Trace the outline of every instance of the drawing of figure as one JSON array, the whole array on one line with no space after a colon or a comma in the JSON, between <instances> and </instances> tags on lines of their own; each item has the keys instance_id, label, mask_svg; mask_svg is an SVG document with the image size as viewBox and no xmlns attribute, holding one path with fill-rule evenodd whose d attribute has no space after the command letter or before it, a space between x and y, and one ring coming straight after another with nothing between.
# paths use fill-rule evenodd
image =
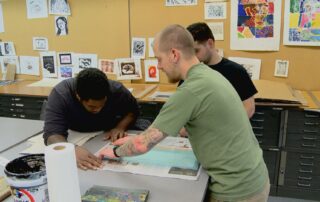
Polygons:
<instances>
[{"instance_id":1,"label":"drawing of figure","mask_svg":"<svg viewBox=\"0 0 320 202\"><path fill-rule=\"evenodd\" d=\"M44 56L43 59L43 68L49 72L50 74L55 73L54 60L53 56Z\"/></svg>"},{"instance_id":2,"label":"drawing of figure","mask_svg":"<svg viewBox=\"0 0 320 202\"><path fill-rule=\"evenodd\" d=\"M70 10L67 0L51 0L50 3L50 10L51 8L50 12L53 13L66 14L70 13Z\"/></svg>"},{"instance_id":3,"label":"drawing of figure","mask_svg":"<svg viewBox=\"0 0 320 202\"><path fill-rule=\"evenodd\" d=\"M5 55L12 55L13 53L12 54L12 49L9 43L4 43L4 47Z\"/></svg>"},{"instance_id":4,"label":"drawing of figure","mask_svg":"<svg viewBox=\"0 0 320 202\"><path fill-rule=\"evenodd\" d=\"M105 73L113 73L114 71L114 65L113 61L103 60L101 60L100 63L100 69Z\"/></svg>"},{"instance_id":5,"label":"drawing of figure","mask_svg":"<svg viewBox=\"0 0 320 202\"><path fill-rule=\"evenodd\" d=\"M56 20L56 34L59 36L63 35L67 35L68 33L68 27L67 18L63 16L59 16L61 17L57 17Z\"/></svg>"},{"instance_id":6,"label":"drawing of figure","mask_svg":"<svg viewBox=\"0 0 320 202\"><path fill-rule=\"evenodd\" d=\"M313 10L313 6L311 1L309 0L304 0L306 1L301 1L300 8L300 12L299 21L298 23L299 27L303 28L310 28L311 26L312 16Z\"/></svg>"}]
</instances>

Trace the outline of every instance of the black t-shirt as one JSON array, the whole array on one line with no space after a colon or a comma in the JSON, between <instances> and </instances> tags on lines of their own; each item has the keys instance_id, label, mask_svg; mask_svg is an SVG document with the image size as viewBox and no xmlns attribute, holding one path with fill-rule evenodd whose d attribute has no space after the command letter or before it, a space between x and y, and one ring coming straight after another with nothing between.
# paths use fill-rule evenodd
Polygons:
<instances>
[{"instance_id":1,"label":"black t-shirt","mask_svg":"<svg viewBox=\"0 0 320 202\"><path fill-rule=\"evenodd\" d=\"M209 65L210 68L219 72L220 73L230 82L237 92L241 99L243 101L251 97L255 94L257 93L257 91L249 75L244 67L239 64L225 58L224 58L217 64L213 65ZM180 86L183 82L183 80L182 79L179 83Z\"/></svg>"},{"instance_id":2,"label":"black t-shirt","mask_svg":"<svg viewBox=\"0 0 320 202\"><path fill-rule=\"evenodd\" d=\"M69 136L67 130L69 129L81 132L91 132L103 130L106 131L113 128L130 112L138 116L139 111L137 101L127 89L120 83L115 81L109 80L111 91L111 95L107 97L106 103L99 113L95 114L88 112L78 100L76 97L75 83L75 79L71 78L60 82L52 91L49 96L45 115L44 136L45 142L50 135L59 134L64 135L65 137Z\"/></svg>"}]
</instances>

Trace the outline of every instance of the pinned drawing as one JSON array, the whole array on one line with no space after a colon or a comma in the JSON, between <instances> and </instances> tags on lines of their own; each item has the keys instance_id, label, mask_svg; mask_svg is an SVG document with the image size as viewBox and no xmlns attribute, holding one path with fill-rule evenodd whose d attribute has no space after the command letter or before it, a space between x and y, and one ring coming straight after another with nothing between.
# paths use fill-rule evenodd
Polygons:
<instances>
[{"instance_id":1,"label":"pinned drawing","mask_svg":"<svg viewBox=\"0 0 320 202\"><path fill-rule=\"evenodd\" d=\"M84 69L89 68L97 68L97 55L95 54L75 54L75 64L74 62L75 69L75 73L77 73Z\"/></svg>"},{"instance_id":2,"label":"pinned drawing","mask_svg":"<svg viewBox=\"0 0 320 202\"><path fill-rule=\"evenodd\" d=\"M110 74L115 74L116 72L115 73L114 61L109 59L99 59L99 69L105 73Z\"/></svg>"},{"instance_id":3,"label":"pinned drawing","mask_svg":"<svg viewBox=\"0 0 320 202\"><path fill-rule=\"evenodd\" d=\"M145 73L145 81L148 82L159 82L159 70L157 68L157 64L158 64L157 60L153 59L154 60L146 60L144 61Z\"/></svg>"},{"instance_id":4,"label":"pinned drawing","mask_svg":"<svg viewBox=\"0 0 320 202\"><path fill-rule=\"evenodd\" d=\"M231 1L231 22L230 35L231 41L230 45L232 50L249 50L272 51L279 50L280 36L281 8L281 1L269 0L261 0L257 1L249 0L237 0Z\"/></svg>"},{"instance_id":5,"label":"pinned drawing","mask_svg":"<svg viewBox=\"0 0 320 202\"><path fill-rule=\"evenodd\" d=\"M28 19L39 18L44 18L48 17L48 13L47 0L26 0L27 13L27 17Z\"/></svg>"},{"instance_id":6,"label":"pinned drawing","mask_svg":"<svg viewBox=\"0 0 320 202\"><path fill-rule=\"evenodd\" d=\"M155 57L153 49L153 46L154 38L148 38L148 56L151 57Z\"/></svg>"},{"instance_id":7,"label":"pinned drawing","mask_svg":"<svg viewBox=\"0 0 320 202\"><path fill-rule=\"evenodd\" d=\"M208 25L211 30L215 40L224 40L224 23L222 22L211 22L213 23L208 23Z\"/></svg>"},{"instance_id":8,"label":"pinned drawing","mask_svg":"<svg viewBox=\"0 0 320 202\"><path fill-rule=\"evenodd\" d=\"M50 52L40 52L40 55L42 67L42 74L44 78L48 78L57 77L58 75L56 60L56 52L52 51Z\"/></svg>"},{"instance_id":9,"label":"pinned drawing","mask_svg":"<svg viewBox=\"0 0 320 202\"><path fill-rule=\"evenodd\" d=\"M15 71L16 74L20 74L20 68L19 61L17 56L4 56L2 57L1 58L1 62L0 60L2 74L5 74L6 73L9 66L9 65L15 67L16 70Z\"/></svg>"},{"instance_id":10,"label":"pinned drawing","mask_svg":"<svg viewBox=\"0 0 320 202\"><path fill-rule=\"evenodd\" d=\"M190 6L197 5L197 0L166 0L166 6Z\"/></svg>"},{"instance_id":11,"label":"pinned drawing","mask_svg":"<svg viewBox=\"0 0 320 202\"><path fill-rule=\"evenodd\" d=\"M289 61L285 60L276 60L275 65L275 69L274 76L281 77L288 77L288 71L289 65Z\"/></svg>"},{"instance_id":12,"label":"pinned drawing","mask_svg":"<svg viewBox=\"0 0 320 202\"><path fill-rule=\"evenodd\" d=\"M228 59L233 61L243 66L246 70L252 80L259 80L260 78L261 60L261 59L246 58L238 57L229 57Z\"/></svg>"},{"instance_id":13,"label":"pinned drawing","mask_svg":"<svg viewBox=\"0 0 320 202\"><path fill-rule=\"evenodd\" d=\"M33 50L46 51L48 50L48 39L44 37L33 37Z\"/></svg>"},{"instance_id":14,"label":"pinned drawing","mask_svg":"<svg viewBox=\"0 0 320 202\"><path fill-rule=\"evenodd\" d=\"M49 14L62 15L71 15L70 7L68 1L66 0L49 0Z\"/></svg>"},{"instance_id":15,"label":"pinned drawing","mask_svg":"<svg viewBox=\"0 0 320 202\"><path fill-rule=\"evenodd\" d=\"M226 17L226 2L216 2L212 3L206 3L204 4L205 14L205 19L225 19Z\"/></svg>"},{"instance_id":16,"label":"pinned drawing","mask_svg":"<svg viewBox=\"0 0 320 202\"><path fill-rule=\"evenodd\" d=\"M4 44L0 47L2 48L1 53L5 56L14 56L16 55L14 46L13 42L5 42L1 43Z\"/></svg>"},{"instance_id":17,"label":"pinned drawing","mask_svg":"<svg viewBox=\"0 0 320 202\"><path fill-rule=\"evenodd\" d=\"M71 66L61 66L59 67L59 71L58 78L60 79L64 79L71 78L73 75L73 67Z\"/></svg>"},{"instance_id":18,"label":"pinned drawing","mask_svg":"<svg viewBox=\"0 0 320 202\"><path fill-rule=\"evenodd\" d=\"M117 64L117 69L118 67L117 74L117 79L120 80L132 80L141 79L142 77L141 70L141 66L140 59L126 58L121 58L123 59L118 59L116 60Z\"/></svg>"},{"instance_id":19,"label":"pinned drawing","mask_svg":"<svg viewBox=\"0 0 320 202\"><path fill-rule=\"evenodd\" d=\"M68 24L67 17L65 16L56 16L55 19L55 25L56 35L59 36L68 35Z\"/></svg>"},{"instance_id":20,"label":"pinned drawing","mask_svg":"<svg viewBox=\"0 0 320 202\"><path fill-rule=\"evenodd\" d=\"M131 53L131 57L134 58L145 58L146 43L146 39L144 38L132 38Z\"/></svg>"},{"instance_id":21,"label":"pinned drawing","mask_svg":"<svg viewBox=\"0 0 320 202\"><path fill-rule=\"evenodd\" d=\"M285 0L284 23L284 30L283 37L284 45L312 46L320 46L320 1L316 0Z\"/></svg>"},{"instance_id":22,"label":"pinned drawing","mask_svg":"<svg viewBox=\"0 0 320 202\"><path fill-rule=\"evenodd\" d=\"M20 66L21 74L32 75L38 76L40 75L39 62L39 57L25 56L21 56L19 57L20 61Z\"/></svg>"},{"instance_id":23,"label":"pinned drawing","mask_svg":"<svg viewBox=\"0 0 320 202\"><path fill-rule=\"evenodd\" d=\"M58 53L59 59L59 64L62 65L72 65L72 53Z\"/></svg>"}]
</instances>

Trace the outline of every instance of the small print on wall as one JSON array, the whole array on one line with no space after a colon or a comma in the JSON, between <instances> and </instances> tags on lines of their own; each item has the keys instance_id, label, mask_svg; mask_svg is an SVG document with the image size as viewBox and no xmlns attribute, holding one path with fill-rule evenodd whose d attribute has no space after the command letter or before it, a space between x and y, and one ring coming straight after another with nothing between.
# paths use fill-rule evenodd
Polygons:
<instances>
[{"instance_id":1,"label":"small print on wall","mask_svg":"<svg viewBox=\"0 0 320 202\"><path fill-rule=\"evenodd\" d=\"M99 59L99 69L103 72L109 74L115 74L114 60L106 59Z\"/></svg>"},{"instance_id":2,"label":"small print on wall","mask_svg":"<svg viewBox=\"0 0 320 202\"><path fill-rule=\"evenodd\" d=\"M145 58L146 43L146 39L144 38L132 38L132 44L131 57L134 58L138 58L142 59Z\"/></svg>"},{"instance_id":3,"label":"small print on wall","mask_svg":"<svg viewBox=\"0 0 320 202\"><path fill-rule=\"evenodd\" d=\"M159 70L157 68L158 63L157 60L153 59L149 60L145 60L144 62L145 72L145 81L148 82L159 82Z\"/></svg>"},{"instance_id":4,"label":"small print on wall","mask_svg":"<svg viewBox=\"0 0 320 202\"><path fill-rule=\"evenodd\" d=\"M124 58L120 59L116 59L118 71L117 69L117 79L120 80L133 80L140 79L142 78L141 69L141 64L140 59L127 58Z\"/></svg>"},{"instance_id":5,"label":"small print on wall","mask_svg":"<svg viewBox=\"0 0 320 202\"><path fill-rule=\"evenodd\" d=\"M33 50L46 51L48 50L48 39L44 37L33 37Z\"/></svg>"},{"instance_id":6,"label":"small print on wall","mask_svg":"<svg viewBox=\"0 0 320 202\"><path fill-rule=\"evenodd\" d=\"M274 76L279 77L288 77L288 71L289 65L289 61L285 60L276 60L275 65L275 69Z\"/></svg>"}]
</instances>

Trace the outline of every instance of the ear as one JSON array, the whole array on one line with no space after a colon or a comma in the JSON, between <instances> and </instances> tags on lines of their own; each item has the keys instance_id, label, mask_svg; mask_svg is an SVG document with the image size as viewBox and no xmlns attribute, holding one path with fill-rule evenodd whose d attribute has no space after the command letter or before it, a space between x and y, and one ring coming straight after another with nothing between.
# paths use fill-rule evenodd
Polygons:
<instances>
[{"instance_id":1,"label":"ear","mask_svg":"<svg viewBox=\"0 0 320 202\"><path fill-rule=\"evenodd\" d=\"M172 48L170 53L171 55L172 62L176 64L179 60L181 55L181 53L178 49Z\"/></svg>"},{"instance_id":2,"label":"ear","mask_svg":"<svg viewBox=\"0 0 320 202\"><path fill-rule=\"evenodd\" d=\"M208 39L206 43L207 43L207 45L211 48L215 48L215 41L212 39Z\"/></svg>"}]
</instances>

